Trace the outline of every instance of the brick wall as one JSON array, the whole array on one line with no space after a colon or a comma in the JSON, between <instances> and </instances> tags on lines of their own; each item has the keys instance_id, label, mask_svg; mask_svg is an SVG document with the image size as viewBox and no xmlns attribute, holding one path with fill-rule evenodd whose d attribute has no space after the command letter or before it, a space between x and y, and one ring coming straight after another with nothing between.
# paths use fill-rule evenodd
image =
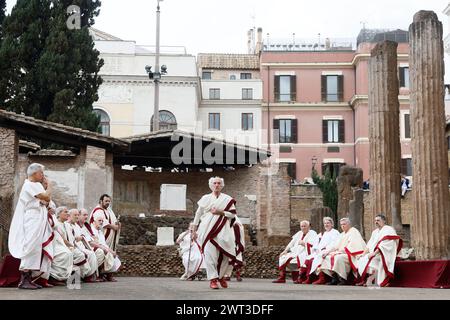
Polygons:
<instances>
[{"instance_id":1,"label":"brick wall","mask_svg":"<svg viewBox=\"0 0 450 320\"><path fill-rule=\"evenodd\" d=\"M184 273L184 269L181 259L178 254L177 246L166 247L146 246L119 246L118 253L123 264L120 275L124 276L167 277L179 277ZM277 266L279 254L283 251L284 247L248 247L244 255L244 260L246 264L242 271L243 277L254 278L272 279L277 277L278 273Z\"/></svg>"},{"instance_id":2,"label":"brick wall","mask_svg":"<svg viewBox=\"0 0 450 320\"><path fill-rule=\"evenodd\" d=\"M162 184L183 184L187 185L187 192L186 196L187 204L187 211L192 218L197 208L197 202L204 194L211 193L208 184L209 177L218 176L223 177L225 181L225 186L223 192L235 198L237 202L237 211L239 216L255 220L255 204L244 196L249 195L256 195L256 184L258 180L259 171L257 165L250 168L244 168L233 171L226 171L218 169L210 173L199 172L179 173L164 172L160 173L155 173L123 170L115 166L114 179L114 192L113 196L114 210L122 215L132 215L136 216L140 213L151 214L149 215L162 214L159 210L160 204L160 188Z\"/></svg>"}]
</instances>

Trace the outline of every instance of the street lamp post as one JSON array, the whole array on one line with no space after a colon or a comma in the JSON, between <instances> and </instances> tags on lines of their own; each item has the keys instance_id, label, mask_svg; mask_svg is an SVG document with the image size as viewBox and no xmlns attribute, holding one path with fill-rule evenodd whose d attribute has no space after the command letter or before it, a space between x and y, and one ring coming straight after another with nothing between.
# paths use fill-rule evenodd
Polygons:
<instances>
[{"instance_id":1,"label":"street lamp post","mask_svg":"<svg viewBox=\"0 0 450 320\"><path fill-rule=\"evenodd\" d=\"M161 73L159 72L160 68L159 63L160 65L160 2L164 0L157 0L156 23L156 47L155 62L155 66L154 85L155 83L154 90L154 102L153 125L153 131L155 132L159 131L159 85L161 77Z\"/></svg>"}]
</instances>

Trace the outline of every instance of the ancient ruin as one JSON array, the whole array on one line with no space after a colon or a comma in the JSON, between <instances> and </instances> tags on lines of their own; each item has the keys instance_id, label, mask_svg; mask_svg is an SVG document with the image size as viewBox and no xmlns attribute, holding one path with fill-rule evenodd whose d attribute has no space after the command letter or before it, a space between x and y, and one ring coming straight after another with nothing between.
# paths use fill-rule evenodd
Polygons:
<instances>
[{"instance_id":1,"label":"ancient ruin","mask_svg":"<svg viewBox=\"0 0 450 320\"><path fill-rule=\"evenodd\" d=\"M389 221L398 232L402 230L400 201L401 197L400 178L401 153L399 119L399 82L397 74L397 42L386 41L377 44L371 53L369 64L369 112L370 166L371 188L371 207L372 219L378 214L383 214L387 216Z\"/></svg>"},{"instance_id":2,"label":"ancient ruin","mask_svg":"<svg viewBox=\"0 0 450 320\"><path fill-rule=\"evenodd\" d=\"M417 259L423 260L440 259L447 259L449 255L449 218L450 202L448 180L447 148L445 138L444 83L444 64L443 31L442 24L433 11L420 11L414 16L414 20L409 29L410 53L411 110L413 174L413 197L414 205L412 231L412 240L416 253Z\"/></svg>"}]
</instances>

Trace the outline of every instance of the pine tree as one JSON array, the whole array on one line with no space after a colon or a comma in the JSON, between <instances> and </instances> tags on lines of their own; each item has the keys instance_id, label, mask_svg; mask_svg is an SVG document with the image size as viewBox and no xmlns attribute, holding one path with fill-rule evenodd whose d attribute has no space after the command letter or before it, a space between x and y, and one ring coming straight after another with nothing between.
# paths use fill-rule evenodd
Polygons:
<instances>
[{"instance_id":1,"label":"pine tree","mask_svg":"<svg viewBox=\"0 0 450 320\"><path fill-rule=\"evenodd\" d=\"M6 0L0 0L0 43L1 45L2 33L2 24L5 17L6 5Z\"/></svg>"},{"instance_id":2,"label":"pine tree","mask_svg":"<svg viewBox=\"0 0 450 320\"><path fill-rule=\"evenodd\" d=\"M93 104L98 98L97 91L102 82L98 73L104 62L99 58L99 52L94 49L94 42L89 33L89 27L94 23L94 19L99 13L100 1L90 0L18 0L9 17L5 20L4 29L4 40L0 50L0 65L0 104L4 104L7 109L17 112L21 112L42 119L95 131L99 131L99 117L93 113ZM66 24L69 17L66 9L73 4L81 7L81 29L69 29Z\"/></svg>"}]
</instances>

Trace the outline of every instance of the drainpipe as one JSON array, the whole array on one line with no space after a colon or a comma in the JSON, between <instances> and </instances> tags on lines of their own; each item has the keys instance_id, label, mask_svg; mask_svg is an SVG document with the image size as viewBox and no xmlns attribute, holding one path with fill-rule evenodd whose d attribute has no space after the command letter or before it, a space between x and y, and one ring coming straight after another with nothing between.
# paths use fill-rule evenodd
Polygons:
<instances>
[{"instance_id":1,"label":"drainpipe","mask_svg":"<svg viewBox=\"0 0 450 320\"><path fill-rule=\"evenodd\" d=\"M271 151L271 130L270 111L270 78L271 80L270 71L270 66L268 66L267 69L268 73L267 78L267 114L268 120L267 119L268 127L267 125L268 130L267 133L268 149L270 153Z\"/></svg>"}]
</instances>

